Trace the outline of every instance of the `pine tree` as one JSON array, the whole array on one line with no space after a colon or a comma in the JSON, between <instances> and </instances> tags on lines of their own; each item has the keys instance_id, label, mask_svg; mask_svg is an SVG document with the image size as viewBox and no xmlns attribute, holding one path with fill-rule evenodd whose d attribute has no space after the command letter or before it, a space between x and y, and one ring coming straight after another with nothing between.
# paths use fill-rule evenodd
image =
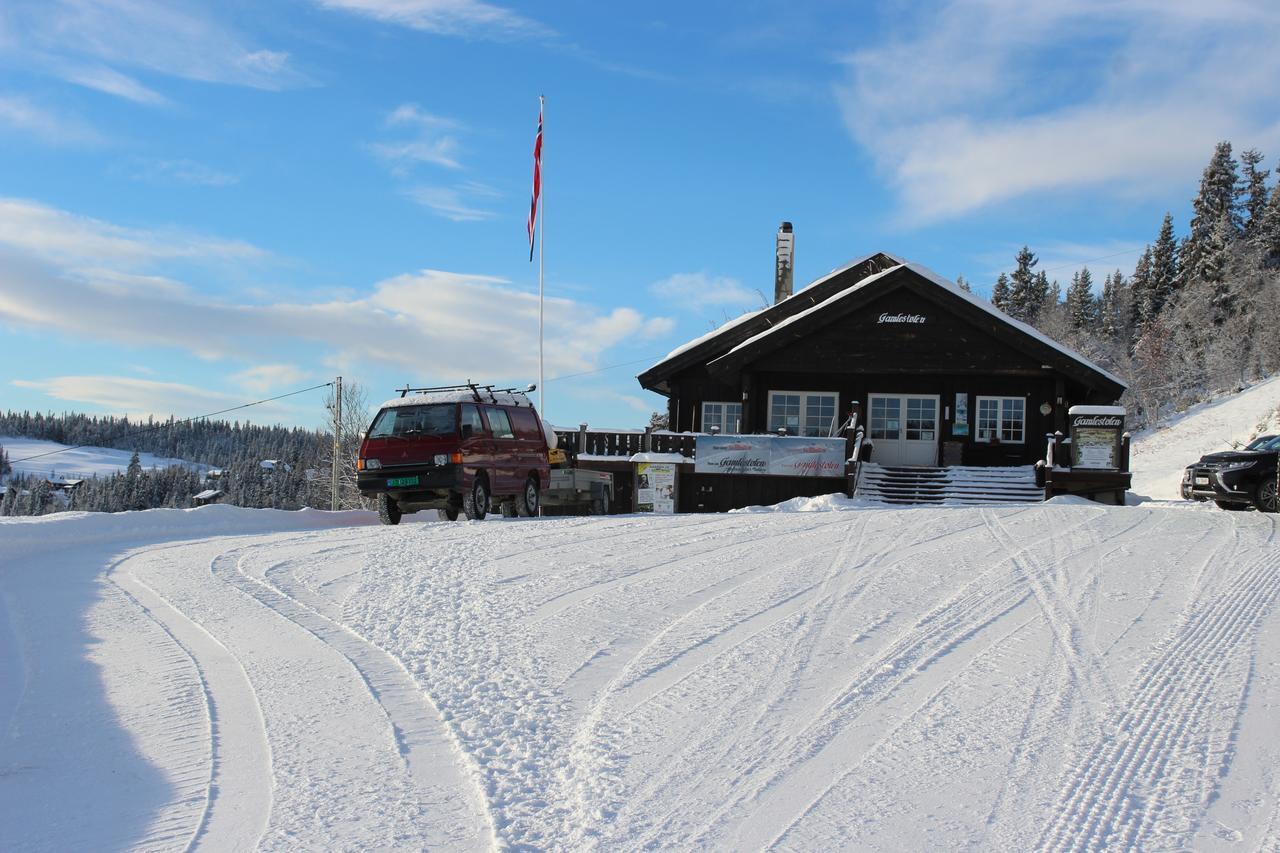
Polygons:
<instances>
[{"instance_id":1,"label":"pine tree","mask_svg":"<svg viewBox=\"0 0 1280 853\"><path fill-rule=\"evenodd\" d=\"M2 446L0 446L0 482L12 472L12 468L9 456Z\"/></svg>"},{"instance_id":2,"label":"pine tree","mask_svg":"<svg viewBox=\"0 0 1280 853\"><path fill-rule=\"evenodd\" d=\"M1245 222L1244 231L1246 237L1252 237L1261 225L1266 212L1269 192L1265 181L1271 170L1260 170L1258 167L1264 158L1262 154L1255 149L1248 149L1240 155L1243 168L1244 193L1246 197L1243 208L1248 217Z\"/></svg>"},{"instance_id":3,"label":"pine tree","mask_svg":"<svg viewBox=\"0 0 1280 853\"><path fill-rule=\"evenodd\" d=\"M1134 331L1136 337L1140 336L1150 322L1154 319L1152 285L1152 248L1148 245L1139 259L1130 281L1131 299L1130 326Z\"/></svg>"},{"instance_id":4,"label":"pine tree","mask_svg":"<svg viewBox=\"0 0 1280 853\"><path fill-rule=\"evenodd\" d=\"M1099 317L1098 304L1093 294L1093 284L1091 274L1086 266L1074 275L1066 296L1066 306L1067 318L1071 328L1078 330L1092 329L1096 327ZM1103 288L1111 287L1110 276Z\"/></svg>"},{"instance_id":5,"label":"pine tree","mask_svg":"<svg viewBox=\"0 0 1280 853\"><path fill-rule=\"evenodd\" d=\"M1193 216L1188 237L1182 253L1184 287L1202 266L1201 256L1212 239L1212 233L1222 218L1226 217L1230 238L1239 233L1242 225L1240 198L1244 191L1238 172L1238 165L1232 154L1231 143L1224 141L1217 144L1214 154L1203 172L1199 190L1193 202Z\"/></svg>"},{"instance_id":6,"label":"pine tree","mask_svg":"<svg viewBox=\"0 0 1280 853\"><path fill-rule=\"evenodd\" d=\"M1010 277L1009 313L1017 319L1032 323L1047 292L1041 292L1033 269L1038 260L1025 244L1016 257L1016 268Z\"/></svg>"},{"instance_id":7,"label":"pine tree","mask_svg":"<svg viewBox=\"0 0 1280 853\"><path fill-rule=\"evenodd\" d=\"M993 306L1007 314L1011 313L1012 308L1011 303L1011 289L1009 280L1005 273L1000 273L993 288L991 302Z\"/></svg>"},{"instance_id":8,"label":"pine tree","mask_svg":"<svg viewBox=\"0 0 1280 853\"><path fill-rule=\"evenodd\" d=\"M1158 315L1173 299L1180 282L1178 266L1178 245L1174 236L1171 213L1166 212L1156 241L1151 250L1151 265L1149 287L1150 300L1149 311L1151 316Z\"/></svg>"},{"instance_id":9,"label":"pine tree","mask_svg":"<svg viewBox=\"0 0 1280 853\"><path fill-rule=\"evenodd\" d=\"M1252 243L1262 255L1264 261L1269 259L1273 261L1280 260L1280 185L1272 189L1270 197L1258 227L1254 231L1252 235Z\"/></svg>"}]
</instances>

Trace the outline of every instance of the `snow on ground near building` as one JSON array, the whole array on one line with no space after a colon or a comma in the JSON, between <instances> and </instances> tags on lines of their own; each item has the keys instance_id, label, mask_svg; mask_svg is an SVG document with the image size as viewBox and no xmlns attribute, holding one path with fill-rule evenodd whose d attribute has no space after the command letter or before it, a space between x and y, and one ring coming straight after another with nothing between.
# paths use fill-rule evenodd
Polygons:
<instances>
[{"instance_id":1,"label":"snow on ground near building","mask_svg":"<svg viewBox=\"0 0 1280 853\"><path fill-rule=\"evenodd\" d=\"M1159 500L1180 500L1180 486L1183 470L1206 453L1228 450L1244 445L1258 434L1280 432L1280 375L1240 392L1211 402L1200 404L1176 416L1154 432L1144 431L1134 435L1131 452L1132 494Z\"/></svg>"},{"instance_id":2,"label":"snow on ground near building","mask_svg":"<svg viewBox=\"0 0 1280 853\"><path fill-rule=\"evenodd\" d=\"M1280 844L1280 744L1274 736L1280 693L1280 516L1181 506L1108 507L1067 499L1022 506L891 510L831 499L795 502L787 511L657 517L541 518L370 527L371 514L286 513L219 507L0 521L0 849L370 848L1039 849L1276 849Z\"/></svg>"},{"instance_id":3,"label":"snow on ground near building","mask_svg":"<svg viewBox=\"0 0 1280 853\"><path fill-rule=\"evenodd\" d=\"M109 476L128 469L132 451L98 447L83 447L69 450L67 445L55 442L29 438L0 436L0 443L11 460L14 473L44 477L55 476L65 478L86 478L94 476ZM143 469L184 466L198 470L207 470L209 466L189 462L185 460L159 457L141 452L139 458ZM29 457L39 457L23 461Z\"/></svg>"}]
</instances>

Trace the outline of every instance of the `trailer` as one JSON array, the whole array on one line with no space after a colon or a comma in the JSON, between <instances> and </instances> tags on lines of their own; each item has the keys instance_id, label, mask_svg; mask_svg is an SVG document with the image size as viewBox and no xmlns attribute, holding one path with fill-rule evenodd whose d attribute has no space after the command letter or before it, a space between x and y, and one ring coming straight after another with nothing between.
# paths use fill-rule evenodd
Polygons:
<instances>
[{"instance_id":1,"label":"trailer","mask_svg":"<svg viewBox=\"0 0 1280 853\"><path fill-rule=\"evenodd\" d=\"M551 468L548 487L541 495L542 506L546 515L575 515L579 514L606 515L611 513L615 493L613 475L608 472L573 467Z\"/></svg>"}]
</instances>

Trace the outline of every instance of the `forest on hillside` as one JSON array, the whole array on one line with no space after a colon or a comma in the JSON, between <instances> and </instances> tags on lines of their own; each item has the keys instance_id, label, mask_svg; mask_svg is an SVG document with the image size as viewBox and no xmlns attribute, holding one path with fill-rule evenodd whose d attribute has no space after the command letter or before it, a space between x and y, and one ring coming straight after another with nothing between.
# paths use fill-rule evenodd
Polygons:
<instances>
[{"instance_id":1,"label":"forest on hillside","mask_svg":"<svg viewBox=\"0 0 1280 853\"><path fill-rule=\"evenodd\" d=\"M1131 386L1121 402L1130 410L1130 422L1138 427L1157 425L1160 418L1219 393L1229 392L1280 370L1280 184L1268 181L1271 170L1262 168L1263 154L1251 148L1235 158L1230 141L1219 142L1203 172L1189 225L1181 238L1177 237L1172 215L1166 214L1131 272L1116 270L1105 275L1099 290L1094 273L1086 267L1079 268L1065 287L1037 269L1037 256L1026 246L1016 255L1014 271L1000 274L992 288L992 303L1008 314L1034 326L1125 380Z\"/></svg>"}]
</instances>

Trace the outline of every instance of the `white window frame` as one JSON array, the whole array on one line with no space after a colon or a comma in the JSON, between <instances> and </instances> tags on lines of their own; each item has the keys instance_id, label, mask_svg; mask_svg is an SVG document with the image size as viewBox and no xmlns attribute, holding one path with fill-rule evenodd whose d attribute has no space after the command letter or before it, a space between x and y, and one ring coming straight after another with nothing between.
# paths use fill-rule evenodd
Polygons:
<instances>
[{"instance_id":1,"label":"white window frame","mask_svg":"<svg viewBox=\"0 0 1280 853\"><path fill-rule=\"evenodd\" d=\"M975 408L973 426L975 443L991 443L991 437L982 437L983 413L983 401L996 401L996 433L1000 444L1025 444L1027 433L1027 401L1025 397L977 396L975 402ZM1005 417L1005 404L1013 401L1021 403L1022 408L1020 426L1021 439L1005 439L1002 434Z\"/></svg>"},{"instance_id":2,"label":"white window frame","mask_svg":"<svg viewBox=\"0 0 1280 853\"><path fill-rule=\"evenodd\" d=\"M822 425L819 431L809 437L824 437L828 435L831 428L839 425L839 392L821 391L769 390L767 400L767 414L768 432L776 434L780 425L774 422L774 396L800 396L799 429L798 435L806 435L806 425L809 418L810 399L818 399L829 398L833 400L833 417L831 423Z\"/></svg>"},{"instance_id":3,"label":"white window frame","mask_svg":"<svg viewBox=\"0 0 1280 853\"><path fill-rule=\"evenodd\" d=\"M718 426L720 434L740 434L742 415L742 403L738 401L703 401L701 405L701 431L708 434L712 427ZM730 419L730 407L736 407L736 416L731 428L726 422ZM709 416L707 406L716 406L721 407L721 411L717 414Z\"/></svg>"}]
</instances>

